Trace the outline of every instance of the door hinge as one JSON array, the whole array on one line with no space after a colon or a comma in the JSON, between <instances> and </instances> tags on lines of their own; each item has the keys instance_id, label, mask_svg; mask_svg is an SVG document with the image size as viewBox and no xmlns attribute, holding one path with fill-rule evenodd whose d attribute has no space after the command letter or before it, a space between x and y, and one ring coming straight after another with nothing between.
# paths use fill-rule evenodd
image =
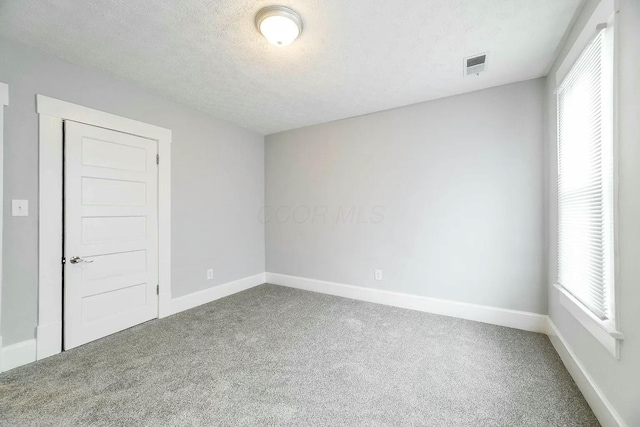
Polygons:
<instances>
[{"instance_id":1,"label":"door hinge","mask_svg":"<svg viewBox=\"0 0 640 427\"><path fill-rule=\"evenodd\" d=\"M62 257L61 262L63 265L66 263L66 258L64 257Z\"/></svg>"},{"instance_id":2,"label":"door hinge","mask_svg":"<svg viewBox=\"0 0 640 427\"><path fill-rule=\"evenodd\" d=\"M156 157L156 164L160 165L159 164L159 154L157 154Z\"/></svg>"},{"instance_id":3,"label":"door hinge","mask_svg":"<svg viewBox=\"0 0 640 427\"><path fill-rule=\"evenodd\" d=\"M157 294L158 296L159 294L159 283L156 288Z\"/></svg>"}]
</instances>

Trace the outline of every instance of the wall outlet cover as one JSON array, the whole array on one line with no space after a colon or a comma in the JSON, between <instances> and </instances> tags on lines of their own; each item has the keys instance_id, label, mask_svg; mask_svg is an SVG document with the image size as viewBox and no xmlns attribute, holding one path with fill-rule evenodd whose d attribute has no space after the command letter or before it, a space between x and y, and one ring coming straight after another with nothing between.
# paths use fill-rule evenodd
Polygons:
<instances>
[{"instance_id":1,"label":"wall outlet cover","mask_svg":"<svg viewBox=\"0 0 640 427\"><path fill-rule=\"evenodd\" d=\"M382 270L378 269L375 269L374 272L374 276L375 280L381 281L382 279Z\"/></svg>"},{"instance_id":2,"label":"wall outlet cover","mask_svg":"<svg viewBox=\"0 0 640 427\"><path fill-rule=\"evenodd\" d=\"M28 216L28 200L12 200L12 216Z\"/></svg>"},{"instance_id":3,"label":"wall outlet cover","mask_svg":"<svg viewBox=\"0 0 640 427\"><path fill-rule=\"evenodd\" d=\"M213 279L213 269L208 269L207 272L207 280Z\"/></svg>"}]
</instances>

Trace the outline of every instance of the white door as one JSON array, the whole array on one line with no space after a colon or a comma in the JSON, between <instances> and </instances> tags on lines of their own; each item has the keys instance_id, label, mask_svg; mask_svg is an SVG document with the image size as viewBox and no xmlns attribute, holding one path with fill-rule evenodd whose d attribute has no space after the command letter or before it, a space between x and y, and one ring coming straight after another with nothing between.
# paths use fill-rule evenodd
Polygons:
<instances>
[{"instance_id":1,"label":"white door","mask_svg":"<svg viewBox=\"0 0 640 427\"><path fill-rule=\"evenodd\" d=\"M64 269L64 348L69 349L158 317L158 298L157 294L158 274L157 163L157 141L65 120L65 149L64 254L66 262Z\"/></svg>"}]
</instances>

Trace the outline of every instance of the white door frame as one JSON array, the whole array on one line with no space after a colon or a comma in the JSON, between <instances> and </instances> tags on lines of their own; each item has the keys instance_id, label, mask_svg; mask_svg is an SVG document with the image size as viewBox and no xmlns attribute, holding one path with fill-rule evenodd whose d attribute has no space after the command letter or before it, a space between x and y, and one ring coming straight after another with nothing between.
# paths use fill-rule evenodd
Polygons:
<instances>
[{"instance_id":1,"label":"white door frame","mask_svg":"<svg viewBox=\"0 0 640 427\"><path fill-rule=\"evenodd\" d=\"M3 160L4 142L3 138L4 134L4 106L9 105L9 100L8 85L4 83L0 82L0 201L3 201L0 204L0 318L1 320L2 304L2 250L3 228L3 208L4 204L3 187ZM1 322L0 324L0 372L2 372L2 363L1 359L2 351L2 343Z\"/></svg>"},{"instance_id":2,"label":"white door frame","mask_svg":"<svg viewBox=\"0 0 640 427\"><path fill-rule=\"evenodd\" d=\"M70 103L41 95L37 95L37 112L39 116L39 268L37 346L37 360L62 352L62 311L63 297L62 292L63 180L63 120L69 120L131 134L157 141L160 159L158 173L158 210L159 286L159 317L170 316L171 286L171 178L170 174L172 131L167 129Z\"/></svg>"}]
</instances>

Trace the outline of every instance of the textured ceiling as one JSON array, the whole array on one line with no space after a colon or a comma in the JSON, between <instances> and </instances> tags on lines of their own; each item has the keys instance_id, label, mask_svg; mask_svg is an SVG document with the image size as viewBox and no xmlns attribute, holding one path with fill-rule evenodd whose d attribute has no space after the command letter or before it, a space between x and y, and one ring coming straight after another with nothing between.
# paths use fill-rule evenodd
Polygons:
<instances>
[{"instance_id":1,"label":"textured ceiling","mask_svg":"<svg viewBox=\"0 0 640 427\"><path fill-rule=\"evenodd\" d=\"M577 0L287 0L280 1L248 0L5 0L0 5L0 34L50 52L72 63L104 70L177 101L264 134L355 116L451 95L542 76L547 73L557 47L581 2ZM256 31L253 22L256 11L269 4L282 4L300 12L304 22L304 32L298 40L286 48L273 47ZM489 51L488 71L481 76L463 77L463 57Z\"/></svg>"}]
</instances>

